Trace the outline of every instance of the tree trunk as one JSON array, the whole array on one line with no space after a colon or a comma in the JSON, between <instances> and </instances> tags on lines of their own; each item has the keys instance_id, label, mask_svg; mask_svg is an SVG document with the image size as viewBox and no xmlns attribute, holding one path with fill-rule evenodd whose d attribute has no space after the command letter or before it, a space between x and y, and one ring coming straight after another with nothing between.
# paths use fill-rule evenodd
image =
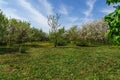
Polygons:
<instances>
[{"instance_id":1,"label":"tree trunk","mask_svg":"<svg viewBox=\"0 0 120 80\"><path fill-rule=\"evenodd\" d=\"M54 47L57 47L57 35L55 33L55 40Z\"/></svg>"},{"instance_id":2,"label":"tree trunk","mask_svg":"<svg viewBox=\"0 0 120 80\"><path fill-rule=\"evenodd\" d=\"M57 47L56 43L55 42L54 47Z\"/></svg>"}]
</instances>

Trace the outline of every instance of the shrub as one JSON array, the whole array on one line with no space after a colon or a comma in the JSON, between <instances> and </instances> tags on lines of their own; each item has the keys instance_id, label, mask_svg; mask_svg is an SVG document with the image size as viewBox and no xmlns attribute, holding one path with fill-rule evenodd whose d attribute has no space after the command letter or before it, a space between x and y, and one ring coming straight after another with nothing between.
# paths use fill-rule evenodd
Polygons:
<instances>
[{"instance_id":1,"label":"shrub","mask_svg":"<svg viewBox=\"0 0 120 80\"><path fill-rule=\"evenodd\" d=\"M28 48L24 46L20 46L22 47L19 47L19 52L22 53L26 53L27 49Z\"/></svg>"},{"instance_id":2,"label":"shrub","mask_svg":"<svg viewBox=\"0 0 120 80\"><path fill-rule=\"evenodd\" d=\"M58 40L57 45L58 46L66 46L67 45L67 41L63 40Z\"/></svg>"},{"instance_id":3,"label":"shrub","mask_svg":"<svg viewBox=\"0 0 120 80\"><path fill-rule=\"evenodd\" d=\"M89 42L82 40L80 40L76 42L76 46L89 46Z\"/></svg>"}]
</instances>

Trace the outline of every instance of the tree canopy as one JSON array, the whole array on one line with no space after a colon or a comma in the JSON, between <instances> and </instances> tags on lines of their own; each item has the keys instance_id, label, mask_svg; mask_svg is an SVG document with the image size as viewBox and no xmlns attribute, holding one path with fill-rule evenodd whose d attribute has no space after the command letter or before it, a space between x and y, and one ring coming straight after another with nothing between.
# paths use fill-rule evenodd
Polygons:
<instances>
[{"instance_id":1,"label":"tree canopy","mask_svg":"<svg viewBox=\"0 0 120 80\"><path fill-rule=\"evenodd\" d=\"M112 40L114 44L120 45L120 6L118 5L113 8L116 8L115 11L105 16L105 21L108 23L109 27L108 35L111 40ZM107 0L107 4L110 5L111 3L115 4L120 2L120 0Z\"/></svg>"},{"instance_id":2,"label":"tree canopy","mask_svg":"<svg viewBox=\"0 0 120 80\"><path fill-rule=\"evenodd\" d=\"M109 6L112 2L112 4L120 2L120 0L107 0L106 2Z\"/></svg>"}]
</instances>

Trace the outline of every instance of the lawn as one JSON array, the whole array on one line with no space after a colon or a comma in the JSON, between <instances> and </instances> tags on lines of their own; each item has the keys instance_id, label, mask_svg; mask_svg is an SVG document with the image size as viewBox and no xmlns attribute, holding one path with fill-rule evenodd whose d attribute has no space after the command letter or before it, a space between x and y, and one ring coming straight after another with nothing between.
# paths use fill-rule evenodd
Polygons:
<instances>
[{"instance_id":1,"label":"lawn","mask_svg":"<svg viewBox=\"0 0 120 80\"><path fill-rule=\"evenodd\" d=\"M15 52L0 54L0 80L120 80L120 47L108 46L98 46L94 47L60 47L56 48L50 47L32 47L25 53L21 54L17 52Z\"/></svg>"}]
</instances>

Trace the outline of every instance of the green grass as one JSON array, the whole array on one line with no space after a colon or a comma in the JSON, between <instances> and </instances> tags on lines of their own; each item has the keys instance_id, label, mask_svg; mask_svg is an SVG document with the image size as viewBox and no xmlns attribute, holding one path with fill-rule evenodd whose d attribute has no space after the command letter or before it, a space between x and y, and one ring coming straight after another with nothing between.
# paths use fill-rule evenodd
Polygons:
<instances>
[{"instance_id":1,"label":"green grass","mask_svg":"<svg viewBox=\"0 0 120 80\"><path fill-rule=\"evenodd\" d=\"M120 47L105 46L102 46L98 47L60 47L56 48L48 47L36 47L38 48L31 47L25 54L21 54L16 52L3 54L0 55L0 80L120 80Z\"/></svg>"}]
</instances>

